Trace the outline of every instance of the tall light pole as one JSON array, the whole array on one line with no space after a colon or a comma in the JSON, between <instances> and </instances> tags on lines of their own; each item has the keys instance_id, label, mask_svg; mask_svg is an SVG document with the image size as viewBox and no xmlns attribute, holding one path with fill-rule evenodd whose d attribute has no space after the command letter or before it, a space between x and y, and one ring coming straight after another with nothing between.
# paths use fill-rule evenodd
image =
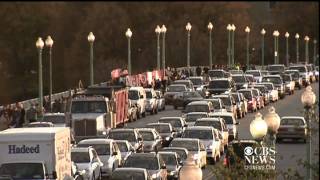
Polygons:
<instances>
[{"instance_id":1,"label":"tall light pole","mask_svg":"<svg viewBox=\"0 0 320 180\"><path fill-rule=\"evenodd\" d=\"M263 69L264 67L264 36L266 32L263 28L261 31L262 39L262 49L261 47L262 51L262 63L261 64Z\"/></svg>"},{"instance_id":2,"label":"tall light pole","mask_svg":"<svg viewBox=\"0 0 320 180\"><path fill-rule=\"evenodd\" d=\"M54 42L51 37L52 36L48 36L45 42L46 46L49 47L49 94L50 112L52 112L52 47Z\"/></svg>"},{"instance_id":3,"label":"tall light pole","mask_svg":"<svg viewBox=\"0 0 320 180\"><path fill-rule=\"evenodd\" d=\"M190 70L190 35L191 37L190 32L192 27L190 23L188 22L186 26L187 34L187 65L189 72Z\"/></svg>"},{"instance_id":4,"label":"tall light pole","mask_svg":"<svg viewBox=\"0 0 320 180\"><path fill-rule=\"evenodd\" d=\"M247 40L246 55L246 64L248 68L249 66L249 40L250 28L247 26L246 25L245 31L247 34Z\"/></svg>"},{"instance_id":5,"label":"tall light pole","mask_svg":"<svg viewBox=\"0 0 320 180\"><path fill-rule=\"evenodd\" d=\"M210 21L208 25L207 28L208 26L209 36L209 67L210 67L209 69L213 68L212 67L213 62L212 61L212 32L213 26L211 22Z\"/></svg>"},{"instance_id":6,"label":"tall light pole","mask_svg":"<svg viewBox=\"0 0 320 180\"><path fill-rule=\"evenodd\" d=\"M313 64L316 65L316 47L317 41L315 38L313 41L314 46L312 47L314 47L313 52Z\"/></svg>"},{"instance_id":7,"label":"tall light pole","mask_svg":"<svg viewBox=\"0 0 320 180\"><path fill-rule=\"evenodd\" d=\"M228 67L230 67L231 63L231 41L230 36L231 38L231 31L232 27L229 23L227 27L228 35L228 47L227 51L228 61Z\"/></svg>"},{"instance_id":8,"label":"tall light pole","mask_svg":"<svg viewBox=\"0 0 320 180\"><path fill-rule=\"evenodd\" d=\"M307 36L305 36L304 40L306 41L305 46L305 59L306 63L309 63L309 46L308 45L309 41L309 37Z\"/></svg>"},{"instance_id":9,"label":"tall light pole","mask_svg":"<svg viewBox=\"0 0 320 180\"><path fill-rule=\"evenodd\" d=\"M160 70L160 41L159 43L160 39L161 28L159 26L158 24L155 30L157 37L157 69Z\"/></svg>"},{"instance_id":10,"label":"tall light pole","mask_svg":"<svg viewBox=\"0 0 320 180\"><path fill-rule=\"evenodd\" d=\"M311 156L312 152L311 147L312 142L311 129L311 117L310 116L312 112L312 108L315 103L316 99L316 97L313 91L312 90L311 86L308 86L301 96L301 102L303 103L305 112L305 118L307 125L307 132L308 144L306 147L307 155L307 159L308 165L306 166L307 176L307 180L313 179L312 178L312 169L309 165L313 164L312 163L312 159Z\"/></svg>"},{"instance_id":11,"label":"tall light pole","mask_svg":"<svg viewBox=\"0 0 320 180\"><path fill-rule=\"evenodd\" d=\"M39 88L38 86L39 100L39 113L40 117L42 117L43 111L43 94L42 71L42 50L44 46L44 43L41 37L40 36L36 42L36 46L38 50L39 55L38 64L38 77L39 83L38 81Z\"/></svg>"},{"instance_id":12,"label":"tall light pole","mask_svg":"<svg viewBox=\"0 0 320 180\"><path fill-rule=\"evenodd\" d=\"M128 39L128 74L131 75L131 46L130 42L132 34L132 30L131 32L130 28L128 28L125 34Z\"/></svg>"},{"instance_id":13,"label":"tall light pole","mask_svg":"<svg viewBox=\"0 0 320 180\"><path fill-rule=\"evenodd\" d=\"M232 59L232 64L236 63L235 62L234 57L234 42L235 30L236 28L234 24L231 25L232 27L231 31L232 29L232 35L231 33L232 37L232 57L231 55Z\"/></svg>"},{"instance_id":14,"label":"tall light pole","mask_svg":"<svg viewBox=\"0 0 320 180\"><path fill-rule=\"evenodd\" d=\"M299 60L299 35L297 32L295 36L296 40L296 61L298 64Z\"/></svg>"},{"instance_id":15,"label":"tall light pole","mask_svg":"<svg viewBox=\"0 0 320 180\"><path fill-rule=\"evenodd\" d=\"M166 67L165 56L166 58L165 53L165 37L167 29L165 26L166 25L162 25L161 29L162 35L162 61L163 71L164 75L163 73L163 79L165 76L165 71Z\"/></svg>"},{"instance_id":16,"label":"tall light pole","mask_svg":"<svg viewBox=\"0 0 320 180\"><path fill-rule=\"evenodd\" d=\"M274 40L274 64L278 64L279 63L278 60L279 53L278 50L278 39L279 33L277 30L273 32Z\"/></svg>"},{"instance_id":17,"label":"tall light pole","mask_svg":"<svg viewBox=\"0 0 320 180\"><path fill-rule=\"evenodd\" d=\"M94 83L94 77L93 62L93 43L95 39L95 37L91 31L88 36L88 41L90 45L90 85L92 86Z\"/></svg>"},{"instance_id":18,"label":"tall light pole","mask_svg":"<svg viewBox=\"0 0 320 180\"><path fill-rule=\"evenodd\" d=\"M289 42L288 44L289 33L287 32L285 33L286 41L286 65L289 66Z\"/></svg>"}]
</instances>

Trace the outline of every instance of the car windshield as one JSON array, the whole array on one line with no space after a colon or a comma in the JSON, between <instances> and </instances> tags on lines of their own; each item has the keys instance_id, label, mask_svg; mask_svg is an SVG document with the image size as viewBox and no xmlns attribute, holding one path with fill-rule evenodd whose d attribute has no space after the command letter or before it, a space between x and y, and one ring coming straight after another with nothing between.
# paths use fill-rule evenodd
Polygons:
<instances>
[{"instance_id":1,"label":"car windshield","mask_svg":"<svg viewBox=\"0 0 320 180\"><path fill-rule=\"evenodd\" d=\"M223 71L209 71L208 73L210 77L221 78L225 77L224 76L224 75Z\"/></svg>"},{"instance_id":2,"label":"car windshield","mask_svg":"<svg viewBox=\"0 0 320 180\"><path fill-rule=\"evenodd\" d=\"M153 157L140 155L130 155L125 162L123 167L129 167L140 168L144 168L148 170L159 170L159 165L157 157Z\"/></svg>"},{"instance_id":3,"label":"car windshield","mask_svg":"<svg viewBox=\"0 0 320 180\"><path fill-rule=\"evenodd\" d=\"M206 105L187 105L185 111L186 113L193 112L209 112L209 106L205 104Z\"/></svg>"},{"instance_id":4,"label":"car windshield","mask_svg":"<svg viewBox=\"0 0 320 180\"><path fill-rule=\"evenodd\" d=\"M233 79L235 83L245 83L246 81L245 77L243 76L232 76L232 80Z\"/></svg>"},{"instance_id":5,"label":"car windshield","mask_svg":"<svg viewBox=\"0 0 320 180\"><path fill-rule=\"evenodd\" d=\"M78 144L77 147L87 147L92 146L96 151L98 155L110 155L110 145L108 144Z\"/></svg>"},{"instance_id":6,"label":"car windshield","mask_svg":"<svg viewBox=\"0 0 320 180\"><path fill-rule=\"evenodd\" d=\"M180 119L169 119L165 118L167 119L160 119L159 122L162 123L169 123L174 127L182 127L182 125Z\"/></svg>"},{"instance_id":7,"label":"car windshield","mask_svg":"<svg viewBox=\"0 0 320 180\"><path fill-rule=\"evenodd\" d=\"M147 127L156 129L158 131L156 132L163 133L171 133L170 126L157 124L153 124L151 125L147 125Z\"/></svg>"},{"instance_id":8,"label":"car windshield","mask_svg":"<svg viewBox=\"0 0 320 180\"><path fill-rule=\"evenodd\" d=\"M219 97L223 103L223 104L227 106L231 106L231 101L229 97Z\"/></svg>"},{"instance_id":9,"label":"car windshield","mask_svg":"<svg viewBox=\"0 0 320 180\"><path fill-rule=\"evenodd\" d=\"M304 124L303 120L301 119L282 119L280 123L280 125L288 125L299 126L303 126Z\"/></svg>"},{"instance_id":10,"label":"car windshield","mask_svg":"<svg viewBox=\"0 0 320 180\"><path fill-rule=\"evenodd\" d=\"M185 98L202 98L202 96L197 92L191 92L185 91L187 92L183 92L184 99Z\"/></svg>"},{"instance_id":11,"label":"car windshield","mask_svg":"<svg viewBox=\"0 0 320 180\"><path fill-rule=\"evenodd\" d=\"M44 115L43 118L43 120L41 121L46 122L50 122L54 124L61 124L66 123L65 121L65 117L63 116L54 116Z\"/></svg>"},{"instance_id":12,"label":"car windshield","mask_svg":"<svg viewBox=\"0 0 320 180\"><path fill-rule=\"evenodd\" d=\"M210 130L185 130L182 136L184 138L193 138L204 139L208 140L208 139L212 140L214 138L213 135L212 131Z\"/></svg>"},{"instance_id":13,"label":"car windshield","mask_svg":"<svg viewBox=\"0 0 320 180\"><path fill-rule=\"evenodd\" d=\"M150 91L146 91L146 98L148 99L152 99L152 92Z\"/></svg>"},{"instance_id":14,"label":"car windshield","mask_svg":"<svg viewBox=\"0 0 320 180\"><path fill-rule=\"evenodd\" d=\"M282 84L282 81L280 77L263 77L262 82L272 82L274 84Z\"/></svg>"},{"instance_id":15,"label":"car windshield","mask_svg":"<svg viewBox=\"0 0 320 180\"><path fill-rule=\"evenodd\" d=\"M89 163L90 161L90 159L89 152L71 152L71 161L73 161L75 163Z\"/></svg>"},{"instance_id":16,"label":"car windshield","mask_svg":"<svg viewBox=\"0 0 320 180\"><path fill-rule=\"evenodd\" d=\"M209 84L209 88L212 89L226 89L230 88L230 85L228 81L227 80L223 81L218 80L216 81L210 81Z\"/></svg>"},{"instance_id":17,"label":"car windshield","mask_svg":"<svg viewBox=\"0 0 320 180\"><path fill-rule=\"evenodd\" d=\"M261 91L259 92L265 93L266 91L265 87L263 86L254 86L255 89L259 89Z\"/></svg>"},{"instance_id":18,"label":"car windshield","mask_svg":"<svg viewBox=\"0 0 320 180\"><path fill-rule=\"evenodd\" d=\"M291 70L297 70L301 73L307 72L306 71L306 70L305 66L293 66L288 68Z\"/></svg>"},{"instance_id":19,"label":"car windshield","mask_svg":"<svg viewBox=\"0 0 320 180\"><path fill-rule=\"evenodd\" d=\"M218 118L223 118L225 120L225 124L229 124L233 125L233 120L232 116L225 116L213 115L213 117Z\"/></svg>"},{"instance_id":20,"label":"car windshield","mask_svg":"<svg viewBox=\"0 0 320 180\"><path fill-rule=\"evenodd\" d=\"M203 80L202 82L201 78L190 78L190 79L194 86L195 85L203 85Z\"/></svg>"},{"instance_id":21,"label":"car windshield","mask_svg":"<svg viewBox=\"0 0 320 180\"><path fill-rule=\"evenodd\" d=\"M106 102L104 101L73 101L72 104L71 112L74 113L107 113Z\"/></svg>"},{"instance_id":22,"label":"car windshield","mask_svg":"<svg viewBox=\"0 0 320 180\"><path fill-rule=\"evenodd\" d=\"M190 84L189 81L176 81L171 84L180 84L184 85L188 88L190 88Z\"/></svg>"},{"instance_id":23,"label":"car windshield","mask_svg":"<svg viewBox=\"0 0 320 180\"><path fill-rule=\"evenodd\" d=\"M161 151L172 152L176 152L178 154L179 158L183 159L181 160L186 160L187 159L187 155L186 151L182 149L168 148L164 148L162 149L161 150Z\"/></svg>"},{"instance_id":24,"label":"car windshield","mask_svg":"<svg viewBox=\"0 0 320 180\"><path fill-rule=\"evenodd\" d=\"M187 114L186 116L186 120L185 118L186 122L194 122L198 119L205 117L207 117L207 115L205 114Z\"/></svg>"},{"instance_id":25,"label":"car windshield","mask_svg":"<svg viewBox=\"0 0 320 180\"><path fill-rule=\"evenodd\" d=\"M252 95L251 91L238 91L242 93L245 98L249 100L252 99Z\"/></svg>"},{"instance_id":26,"label":"car windshield","mask_svg":"<svg viewBox=\"0 0 320 180\"><path fill-rule=\"evenodd\" d=\"M271 84L262 84L269 90L273 90L273 85Z\"/></svg>"},{"instance_id":27,"label":"car windshield","mask_svg":"<svg viewBox=\"0 0 320 180\"><path fill-rule=\"evenodd\" d=\"M259 77L260 75L261 74L257 71L247 71L246 74L250 74L254 76L255 77Z\"/></svg>"},{"instance_id":28,"label":"car windshield","mask_svg":"<svg viewBox=\"0 0 320 180\"><path fill-rule=\"evenodd\" d=\"M253 82L255 81L253 77L254 76L245 75L245 77L248 81Z\"/></svg>"},{"instance_id":29,"label":"car windshield","mask_svg":"<svg viewBox=\"0 0 320 180\"><path fill-rule=\"evenodd\" d=\"M240 102L240 98L239 98L238 94L232 94L232 96L236 102Z\"/></svg>"},{"instance_id":30,"label":"car windshield","mask_svg":"<svg viewBox=\"0 0 320 180\"><path fill-rule=\"evenodd\" d=\"M214 128L219 130L222 131L222 127L219 121L196 121L195 126L209 126L214 127Z\"/></svg>"},{"instance_id":31,"label":"car windshield","mask_svg":"<svg viewBox=\"0 0 320 180\"><path fill-rule=\"evenodd\" d=\"M287 82L291 81L290 76L291 75L283 75L283 77L282 75L283 81Z\"/></svg>"},{"instance_id":32,"label":"car windshield","mask_svg":"<svg viewBox=\"0 0 320 180\"><path fill-rule=\"evenodd\" d=\"M284 66L276 66L272 65L274 66L268 66L267 70L268 68L268 71L274 71L283 72L285 70Z\"/></svg>"},{"instance_id":33,"label":"car windshield","mask_svg":"<svg viewBox=\"0 0 320 180\"><path fill-rule=\"evenodd\" d=\"M212 104L215 110L216 109L221 109L222 108L219 100L214 100L210 101Z\"/></svg>"},{"instance_id":34,"label":"car windshield","mask_svg":"<svg viewBox=\"0 0 320 180\"><path fill-rule=\"evenodd\" d=\"M299 79L299 73L298 72L290 71L286 71L287 74L291 74L293 79Z\"/></svg>"},{"instance_id":35,"label":"car windshield","mask_svg":"<svg viewBox=\"0 0 320 180\"><path fill-rule=\"evenodd\" d=\"M13 178L15 180L37 179L44 179L45 171L44 173L43 165L40 163L9 163L7 164L2 164L0 168L0 176L9 176Z\"/></svg>"},{"instance_id":36,"label":"car windshield","mask_svg":"<svg viewBox=\"0 0 320 180\"><path fill-rule=\"evenodd\" d=\"M198 143L197 141L184 141L174 140L170 143L170 147L181 147L185 148L189 151L197 151L199 150Z\"/></svg>"},{"instance_id":37,"label":"car windshield","mask_svg":"<svg viewBox=\"0 0 320 180\"><path fill-rule=\"evenodd\" d=\"M167 166L168 165L172 165L176 166L177 164L177 160L175 155L171 154L167 154L163 153L164 154L160 154L160 155Z\"/></svg>"},{"instance_id":38,"label":"car windshield","mask_svg":"<svg viewBox=\"0 0 320 180\"><path fill-rule=\"evenodd\" d=\"M141 171L136 171L130 170L126 171L120 170L122 171L115 171L112 173L111 180L125 180L123 179L132 180L144 180L146 179L145 174Z\"/></svg>"},{"instance_id":39,"label":"car windshield","mask_svg":"<svg viewBox=\"0 0 320 180\"><path fill-rule=\"evenodd\" d=\"M139 95L138 91L133 90L129 90L128 94L128 98L131 100L138 100L139 99Z\"/></svg>"},{"instance_id":40,"label":"car windshield","mask_svg":"<svg viewBox=\"0 0 320 180\"><path fill-rule=\"evenodd\" d=\"M151 131L139 131L139 132L141 135L144 141L154 141L155 140L154 135Z\"/></svg>"},{"instance_id":41,"label":"car windshield","mask_svg":"<svg viewBox=\"0 0 320 180\"><path fill-rule=\"evenodd\" d=\"M117 145L121 153L122 152L128 152L129 150L127 144L124 142L116 142Z\"/></svg>"},{"instance_id":42,"label":"car windshield","mask_svg":"<svg viewBox=\"0 0 320 180\"><path fill-rule=\"evenodd\" d=\"M169 86L168 88L168 92L182 92L186 91L186 90L185 86Z\"/></svg>"},{"instance_id":43,"label":"car windshield","mask_svg":"<svg viewBox=\"0 0 320 180\"><path fill-rule=\"evenodd\" d=\"M116 140L128 140L130 142L134 142L136 141L135 137L134 132L120 131L111 131L109 134L108 138Z\"/></svg>"}]
</instances>

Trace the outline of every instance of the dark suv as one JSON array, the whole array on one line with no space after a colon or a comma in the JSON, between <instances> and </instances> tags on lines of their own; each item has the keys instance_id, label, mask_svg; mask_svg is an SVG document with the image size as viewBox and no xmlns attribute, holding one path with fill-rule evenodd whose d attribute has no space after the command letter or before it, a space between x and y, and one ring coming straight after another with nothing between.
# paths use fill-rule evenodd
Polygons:
<instances>
[{"instance_id":1,"label":"dark suv","mask_svg":"<svg viewBox=\"0 0 320 180\"><path fill-rule=\"evenodd\" d=\"M208 87L208 91L209 95L215 95L224 93L228 94L235 91L236 89L235 84L233 80L229 78L223 78L219 79L215 79L210 81Z\"/></svg>"}]
</instances>

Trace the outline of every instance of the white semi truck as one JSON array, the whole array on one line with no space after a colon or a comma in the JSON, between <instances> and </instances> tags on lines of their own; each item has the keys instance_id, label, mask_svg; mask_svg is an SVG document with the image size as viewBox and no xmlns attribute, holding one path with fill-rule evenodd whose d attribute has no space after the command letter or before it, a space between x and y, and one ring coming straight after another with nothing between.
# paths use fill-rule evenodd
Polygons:
<instances>
[{"instance_id":1,"label":"white semi truck","mask_svg":"<svg viewBox=\"0 0 320 180\"><path fill-rule=\"evenodd\" d=\"M0 176L9 176L15 179L44 179L42 180L54 179L61 180L72 179L71 172L71 157L70 134L70 129L63 127L51 127L49 128L20 128L8 129L0 132Z\"/></svg>"}]
</instances>

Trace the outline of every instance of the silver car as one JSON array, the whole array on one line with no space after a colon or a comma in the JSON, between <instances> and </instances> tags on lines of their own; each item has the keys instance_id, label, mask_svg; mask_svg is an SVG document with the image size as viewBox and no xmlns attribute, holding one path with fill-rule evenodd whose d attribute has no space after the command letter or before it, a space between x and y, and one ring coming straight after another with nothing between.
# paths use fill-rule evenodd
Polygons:
<instances>
[{"instance_id":1,"label":"silver car","mask_svg":"<svg viewBox=\"0 0 320 180\"><path fill-rule=\"evenodd\" d=\"M162 139L160 135L155 129L151 128L137 128L138 131L141 135L143 139L144 143L144 152L152 152L152 151L156 152L160 149L162 148Z\"/></svg>"},{"instance_id":2,"label":"silver car","mask_svg":"<svg viewBox=\"0 0 320 180\"><path fill-rule=\"evenodd\" d=\"M172 127L173 127L176 132L176 136L178 137L182 136L181 135L184 131L187 126L187 125L184 118L180 117L163 117L158 120L159 123L170 123Z\"/></svg>"},{"instance_id":3,"label":"silver car","mask_svg":"<svg viewBox=\"0 0 320 180\"><path fill-rule=\"evenodd\" d=\"M161 91L157 90L155 90L158 101L158 110L160 111L165 110L165 99Z\"/></svg>"},{"instance_id":4,"label":"silver car","mask_svg":"<svg viewBox=\"0 0 320 180\"><path fill-rule=\"evenodd\" d=\"M204 118L204 117L208 117L208 113L204 112L191 112L184 115L185 119L185 120L187 124L188 128L189 127L193 126L197 119Z\"/></svg>"}]
</instances>

